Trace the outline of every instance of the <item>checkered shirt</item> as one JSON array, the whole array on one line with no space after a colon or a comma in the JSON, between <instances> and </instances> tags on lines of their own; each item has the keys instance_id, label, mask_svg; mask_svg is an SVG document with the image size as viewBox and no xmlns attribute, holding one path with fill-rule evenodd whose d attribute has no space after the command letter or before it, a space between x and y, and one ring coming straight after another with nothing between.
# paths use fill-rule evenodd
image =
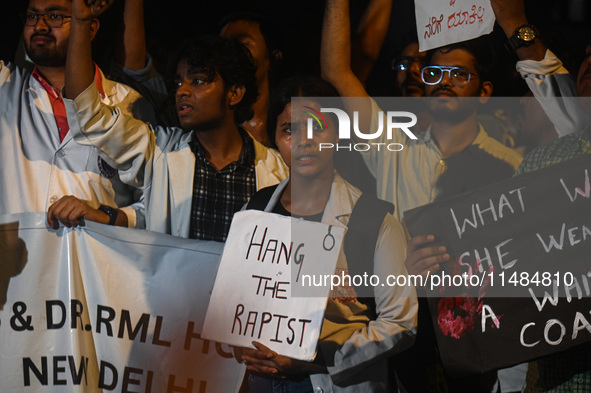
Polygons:
<instances>
[{"instance_id":1,"label":"checkered shirt","mask_svg":"<svg viewBox=\"0 0 591 393\"><path fill-rule=\"evenodd\" d=\"M239 158L219 171L205 158L205 151L199 142L195 139L192 147L196 157L191 216L190 238L205 240L225 241L229 230L231 221L235 212L239 211L248 200L256 192L256 184L254 160L254 144L252 140L244 130L240 129L240 133L243 139L243 145Z\"/></svg>"}]
</instances>

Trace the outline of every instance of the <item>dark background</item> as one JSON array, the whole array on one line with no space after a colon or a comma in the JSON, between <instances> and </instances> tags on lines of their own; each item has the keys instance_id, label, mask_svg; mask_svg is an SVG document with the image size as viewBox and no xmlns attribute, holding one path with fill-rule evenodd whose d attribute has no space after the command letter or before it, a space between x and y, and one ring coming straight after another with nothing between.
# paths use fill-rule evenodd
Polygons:
<instances>
[{"instance_id":1,"label":"dark background","mask_svg":"<svg viewBox=\"0 0 591 393\"><path fill-rule=\"evenodd\" d=\"M320 0L279 1L259 0L210 0L206 1L176 0L155 1L145 0L146 27L150 51L156 60L164 63L173 49L185 39L202 34L214 34L218 32L220 20L227 14L237 11L255 11L267 16L274 26L284 52L283 65L286 73L317 73L320 44L320 38L324 1ZM576 74L585 44L591 37L591 3L587 0L526 0L526 11L529 19L541 32L547 44L563 61L571 73ZM387 38L373 76L367 83L375 95L389 95L393 75L390 69L390 60L400 52L404 44L415 30L414 5L413 0L394 0L392 20ZM26 8L26 0L2 0L0 5L1 25L0 59L13 60L22 28L21 16ZM94 55L98 64L103 64L110 56L109 47L115 38L119 18L122 12L123 0L117 0L112 8L101 17L101 29L95 43ZM515 56L503 48L505 38L498 27L493 34L497 42L503 64L498 68L501 76L513 73ZM369 0L351 0L352 25L356 25ZM505 87L501 84L496 87L496 95L507 95L520 88L515 86Z\"/></svg>"}]
</instances>

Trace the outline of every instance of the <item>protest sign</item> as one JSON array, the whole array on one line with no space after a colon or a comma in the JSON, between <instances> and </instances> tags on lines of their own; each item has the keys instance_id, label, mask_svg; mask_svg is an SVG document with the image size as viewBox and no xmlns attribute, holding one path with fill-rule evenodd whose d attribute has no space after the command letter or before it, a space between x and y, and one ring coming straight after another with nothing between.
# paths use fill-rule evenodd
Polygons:
<instances>
[{"instance_id":1,"label":"protest sign","mask_svg":"<svg viewBox=\"0 0 591 393\"><path fill-rule=\"evenodd\" d=\"M236 362L229 346L204 340L201 336L201 330L222 245L218 243L181 239L145 231L114 227L88 222L85 228L50 230L46 227L46 213L0 216L0 349L0 390L8 392L176 392L181 391L198 393L235 392L242 379L243 366Z\"/></svg>"},{"instance_id":2,"label":"protest sign","mask_svg":"<svg viewBox=\"0 0 591 393\"><path fill-rule=\"evenodd\" d=\"M425 51L457 42L469 40L491 32L494 26L495 17L489 0L453 0L445 1L415 0L416 23L420 50Z\"/></svg>"},{"instance_id":3,"label":"protest sign","mask_svg":"<svg viewBox=\"0 0 591 393\"><path fill-rule=\"evenodd\" d=\"M453 262L442 266L442 271L430 276L426 283L430 309L443 361L450 371L458 373L480 372L509 366L563 350L591 340L591 272L591 190L590 186L591 158L587 156L501 182L448 199L405 212L405 218L411 235L434 234L437 243L446 245Z\"/></svg>"},{"instance_id":4,"label":"protest sign","mask_svg":"<svg viewBox=\"0 0 591 393\"><path fill-rule=\"evenodd\" d=\"M304 286L303 276L328 276L334 273L345 229L259 211L250 210L235 214L221 260L203 330L203 337L237 346L250 347L253 340L260 342L281 355L303 360L312 360L315 355L317 342L323 320L329 286Z\"/></svg>"}]
</instances>

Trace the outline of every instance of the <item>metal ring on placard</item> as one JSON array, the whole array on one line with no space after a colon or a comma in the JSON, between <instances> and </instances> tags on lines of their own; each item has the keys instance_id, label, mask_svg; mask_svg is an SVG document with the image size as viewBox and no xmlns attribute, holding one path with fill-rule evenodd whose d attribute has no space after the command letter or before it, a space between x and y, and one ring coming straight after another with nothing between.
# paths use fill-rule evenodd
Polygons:
<instances>
[{"instance_id":1,"label":"metal ring on placard","mask_svg":"<svg viewBox=\"0 0 591 393\"><path fill-rule=\"evenodd\" d=\"M328 233L327 234L324 238L323 243L323 247L325 251L330 251L334 248L336 241L334 237L331 233L332 225L330 225L328 229ZM331 242L330 247L327 246L327 239L330 239Z\"/></svg>"}]
</instances>

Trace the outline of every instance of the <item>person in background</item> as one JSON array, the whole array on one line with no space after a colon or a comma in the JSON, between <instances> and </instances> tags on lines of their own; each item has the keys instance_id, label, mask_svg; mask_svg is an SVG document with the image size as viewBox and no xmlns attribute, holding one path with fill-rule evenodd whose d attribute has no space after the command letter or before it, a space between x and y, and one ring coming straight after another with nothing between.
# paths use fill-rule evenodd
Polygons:
<instances>
[{"instance_id":1,"label":"person in background","mask_svg":"<svg viewBox=\"0 0 591 393\"><path fill-rule=\"evenodd\" d=\"M393 59L392 67L396 74L396 87L402 97L420 97L424 96L425 86L421 78L421 74L422 70L425 65L425 60L426 52L420 52L418 42L411 42L405 46L399 57Z\"/></svg>"},{"instance_id":2,"label":"person in background","mask_svg":"<svg viewBox=\"0 0 591 393\"><path fill-rule=\"evenodd\" d=\"M176 111L170 95L166 80L156 67L153 59L147 51L147 44L144 19L144 0L124 0L122 21L116 42L114 56L110 66L110 77L120 82L128 85L139 91L152 106L156 114L156 121L153 125L172 126L178 127L179 123Z\"/></svg>"},{"instance_id":3,"label":"person in background","mask_svg":"<svg viewBox=\"0 0 591 393\"><path fill-rule=\"evenodd\" d=\"M221 21L220 36L237 40L246 46L254 58L257 68L256 79L259 96L253 106L254 116L245 122L241 126L257 140L267 146L269 145L266 129L266 119L270 92L273 87L276 70L282 58L282 53L277 44L276 33L272 31L270 23L263 15L249 12L241 12L228 15Z\"/></svg>"},{"instance_id":4,"label":"person in background","mask_svg":"<svg viewBox=\"0 0 591 393\"><path fill-rule=\"evenodd\" d=\"M586 392L591 391L591 359L589 355L591 348L591 343L585 343L562 352L545 357L529 363L527 371L526 384L523 391L528 393L539 392L549 392L556 393L568 391L573 392ZM542 169L551 165L582 157L591 157L591 127L587 126L579 131L562 137L554 141L536 148L525 157L516 174L519 175ZM591 89L588 87L591 80L591 71L589 66L591 55L591 42L586 49L587 57L581 66L578 79L578 94L582 96L591 93Z\"/></svg>"}]
</instances>

